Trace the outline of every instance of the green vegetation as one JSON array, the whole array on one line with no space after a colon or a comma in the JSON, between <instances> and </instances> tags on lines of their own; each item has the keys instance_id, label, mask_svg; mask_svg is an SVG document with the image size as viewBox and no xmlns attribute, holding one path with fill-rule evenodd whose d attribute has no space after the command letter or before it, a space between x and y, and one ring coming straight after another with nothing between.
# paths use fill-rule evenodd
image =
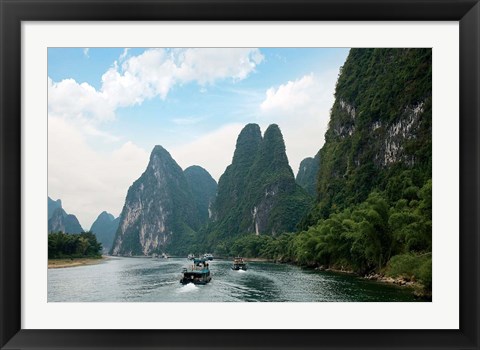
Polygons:
<instances>
[{"instance_id":1,"label":"green vegetation","mask_svg":"<svg viewBox=\"0 0 480 350\"><path fill-rule=\"evenodd\" d=\"M330 215L328 219L319 220L317 224L304 231L297 233L285 233L277 236L248 234L218 244L214 249L217 254L229 256L259 257L282 262L289 262L312 267L322 266L354 272L362 276L377 272L393 277L400 277L408 281L421 282L422 294L431 292L431 214L431 180L427 182L421 189L404 191L404 197L394 202L390 202L385 192L372 192L364 202Z\"/></svg>"},{"instance_id":2,"label":"green vegetation","mask_svg":"<svg viewBox=\"0 0 480 350\"><path fill-rule=\"evenodd\" d=\"M92 258L101 258L102 245L97 240L95 235L91 232L85 232L78 234L67 234L62 232L48 233L48 258L51 259L74 258L83 258L87 257Z\"/></svg>"},{"instance_id":3,"label":"green vegetation","mask_svg":"<svg viewBox=\"0 0 480 350\"><path fill-rule=\"evenodd\" d=\"M317 180L318 174L320 167L320 153L318 152L314 158L309 157L302 160L300 164L298 172L296 178L296 183L298 184L310 194L313 198L317 198Z\"/></svg>"},{"instance_id":4,"label":"green vegetation","mask_svg":"<svg viewBox=\"0 0 480 350\"><path fill-rule=\"evenodd\" d=\"M426 295L431 291L432 209L432 174L431 49L352 49L342 69L337 83L334 103L324 145L317 155L314 165L321 165L317 171L316 204L299 223L300 232L292 233L296 228L277 230L275 235L256 235L241 225L237 236L213 242L203 241L204 246L225 255L242 255L248 257L260 257L310 266L320 266L353 271L362 275L373 273L418 282ZM253 172L253 176L246 176L245 189L248 193L268 176L282 177L282 170L271 173ZM309 185L312 169L308 169L299 180L305 188ZM275 149L269 149L265 159L257 158L262 165L267 165L269 157L274 157ZM312 165L312 160L306 160L305 165ZM285 205L281 212L286 215Z\"/></svg>"},{"instance_id":5,"label":"green vegetation","mask_svg":"<svg viewBox=\"0 0 480 350\"><path fill-rule=\"evenodd\" d=\"M262 139L260 128L257 124L247 124L238 137L235 151L231 165L226 170L219 181L217 198L213 207L214 211L213 216L214 221L203 230L203 244L213 246L232 239L243 233L253 233L273 235L295 230L300 219L310 210L313 200L300 186L296 184L292 170L289 165L285 150L285 146L282 134L278 126L273 124L267 128Z\"/></svg>"},{"instance_id":6,"label":"green vegetation","mask_svg":"<svg viewBox=\"0 0 480 350\"><path fill-rule=\"evenodd\" d=\"M384 190L392 178L409 169L400 181L410 181L413 186L421 187L431 176L432 163L431 152L432 128L431 101L432 92L431 73L431 49L352 49L341 71L337 84L335 95L336 99L332 108L329 128L325 135L325 144L320 151L321 164L317 185L319 200L316 210L305 224L304 229L321 218L326 218L337 209L341 209L363 202L374 189Z\"/></svg>"},{"instance_id":7,"label":"green vegetation","mask_svg":"<svg viewBox=\"0 0 480 350\"><path fill-rule=\"evenodd\" d=\"M220 178L210 220L203 225L192 199L203 197L201 212L208 213L211 194L201 192L193 196L179 167L164 149L154 150L148 169L131 187L127 196L128 208L142 213L141 220L136 221L123 233L120 254L144 252L139 239L139 232L158 232L158 227L149 225L163 212L178 210L165 221L171 235L167 248L171 253L210 252L224 256L258 257L305 265L353 271L361 275L372 274L394 277L417 282L425 295L431 293L432 228L432 49L352 49L338 77L334 103L324 145L315 156L302 162L303 172L299 172L296 183L286 155L282 133L277 125L270 125L262 136L259 125L247 124L238 137L232 162ZM131 214L126 211L121 217L127 217ZM160 187L158 179L165 179Z\"/></svg>"},{"instance_id":8,"label":"green vegetation","mask_svg":"<svg viewBox=\"0 0 480 350\"><path fill-rule=\"evenodd\" d=\"M398 255L392 258L389 262L386 271L386 276L399 277L409 281L418 281L422 284L422 288L426 291L431 291L432 285L432 254L430 253L420 254L408 253L406 254Z\"/></svg>"},{"instance_id":9,"label":"green vegetation","mask_svg":"<svg viewBox=\"0 0 480 350\"><path fill-rule=\"evenodd\" d=\"M217 183L205 169L199 166L190 166L184 170L184 174L193 196L193 200L196 205L200 220L202 224L208 221L209 217L209 207L215 198L217 187Z\"/></svg>"}]
</instances>

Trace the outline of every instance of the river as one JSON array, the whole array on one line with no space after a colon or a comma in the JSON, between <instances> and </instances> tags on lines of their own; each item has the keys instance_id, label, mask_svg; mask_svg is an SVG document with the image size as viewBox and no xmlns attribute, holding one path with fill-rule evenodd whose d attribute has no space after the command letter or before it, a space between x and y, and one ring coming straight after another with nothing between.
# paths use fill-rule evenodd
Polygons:
<instances>
[{"instance_id":1,"label":"river","mask_svg":"<svg viewBox=\"0 0 480 350\"><path fill-rule=\"evenodd\" d=\"M363 279L351 275L307 269L292 265L267 262L249 262L247 271L231 271L231 261L223 260L213 260L210 264L212 280L208 285L179 284L183 267L187 267L190 263L186 258L157 259L149 258L127 258L111 257L98 264L83 266L48 270L48 302L229 302L251 301L264 302L355 302L416 301L411 289Z\"/></svg>"}]
</instances>

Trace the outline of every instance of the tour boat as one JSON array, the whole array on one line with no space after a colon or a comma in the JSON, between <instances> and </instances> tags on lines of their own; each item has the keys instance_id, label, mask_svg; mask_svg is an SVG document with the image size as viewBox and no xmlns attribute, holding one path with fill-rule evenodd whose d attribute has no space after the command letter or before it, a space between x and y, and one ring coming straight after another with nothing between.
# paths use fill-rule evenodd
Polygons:
<instances>
[{"instance_id":1,"label":"tour boat","mask_svg":"<svg viewBox=\"0 0 480 350\"><path fill-rule=\"evenodd\" d=\"M184 268L182 272L183 272L183 277L180 281L180 283L185 284L191 283L196 284L200 284L204 285L211 281L211 279L208 261L207 259L202 258L193 260L193 265L189 266L189 268Z\"/></svg>"},{"instance_id":2,"label":"tour boat","mask_svg":"<svg viewBox=\"0 0 480 350\"><path fill-rule=\"evenodd\" d=\"M209 253L205 253L207 254L204 254L204 258L208 260L213 260L213 255Z\"/></svg>"},{"instance_id":3,"label":"tour boat","mask_svg":"<svg viewBox=\"0 0 480 350\"><path fill-rule=\"evenodd\" d=\"M246 263L242 257L238 257L234 258L233 264L231 268L233 269L231 270L242 270L246 271L247 270L247 266Z\"/></svg>"}]
</instances>

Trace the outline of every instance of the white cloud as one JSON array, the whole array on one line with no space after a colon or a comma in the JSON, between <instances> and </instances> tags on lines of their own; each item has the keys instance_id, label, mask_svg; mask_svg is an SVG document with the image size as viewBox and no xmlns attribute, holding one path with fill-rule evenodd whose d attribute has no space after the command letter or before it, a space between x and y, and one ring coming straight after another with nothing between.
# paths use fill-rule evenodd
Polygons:
<instances>
[{"instance_id":1,"label":"white cloud","mask_svg":"<svg viewBox=\"0 0 480 350\"><path fill-rule=\"evenodd\" d=\"M115 109L103 94L87 83L78 83L72 79L66 79L59 82L53 82L49 77L48 82L48 115L70 119L100 121L113 120L115 116Z\"/></svg>"},{"instance_id":2,"label":"white cloud","mask_svg":"<svg viewBox=\"0 0 480 350\"><path fill-rule=\"evenodd\" d=\"M128 49L124 49L119 59L121 64L116 63L102 75L102 87L98 90L87 83L79 83L72 79L66 79L56 83L48 78L48 110L49 116L65 118L67 120L75 120L81 124L76 127L85 127L84 132L95 136L105 136L106 140L110 142L116 138L99 130L101 123L115 119L115 113L118 108L141 104L146 100L158 97L165 99L172 87L176 84L182 84L195 81L202 86L213 83L218 80L227 79L240 80L247 77L264 58L258 49L215 49L207 48L193 49L150 49L137 56L127 57Z\"/></svg>"},{"instance_id":3,"label":"white cloud","mask_svg":"<svg viewBox=\"0 0 480 350\"><path fill-rule=\"evenodd\" d=\"M121 212L128 188L140 175L145 169L148 162L149 153L131 142L127 142L112 152L100 153L91 147L83 135L73 123L61 118L49 117L48 158L48 175L49 196L55 199L60 198L66 211L76 215L84 229L88 229L101 211L105 210L117 216Z\"/></svg>"},{"instance_id":4,"label":"white cloud","mask_svg":"<svg viewBox=\"0 0 480 350\"><path fill-rule=\"evenodd\" d=\"M258 49L241 48L237 49L191 48L170 50L162 49L148 49L140 55L128 58L120 65L116 62L102 77L102 92L110 103L115 106L127 106L140 104L145 100L157 97L165 99L172 87L176 84L182 84L195 81L201 86L212 84L217 80L230 79L236 81L245 79L264 58Z\"/></svg>"},{"instance_id":5,"label":"white cloud","mask_svg":"<svg viewBox=\"0 0 480 350\"><path fill-rule=\"evenodd\" d=\"M227 167L231 162L235 148L236 140L240 132L244 125L236 123L226 125L210 133L200 137L187 144L171 149L170 152L172 156L183 169L193 165L199 165L206 169L217 182Z\"/></svg>"},{"instance_id":6,"label":"white cloud","mask_svg":"<svg viewBox=\"0 0 480 350\"><path fill-rule=\"evenodd\" d=\"M198 83L202 89L220 80L230 79L234 81L245 79L264 58L258 49L150 49L137 56L128 56L129 50L125 48L118 61L102 75L102 86L98 89L87 83L80 83L71 78L56 82L48 78L49 195L54 198L61 198L67 211L77 215L84 228L88 229L100 211L106 210L116 215L120 213L128 187L145 169L149 153L127 141L113 152L101 152L97 141L118 142L122 139L103 130L106 123L114 121L117 108L141 104L146 100L159 97L165 99L173 86L194 82ZM242 127L238 126L235 130L227 128L204 138L195 141L191 144L198 147L193 152L184 148L179 150L181 164L186 167L195 164L202 165L218 177L230 162L236 137ZM174 122L181 125L194 124L199 120L178 117ZM84 55L88 58L89 48L84 48ZM202 155L202 148L208 152Z\"/></svg>"},{"instance_id":7,"label":"white cloud","mask_svg":"<svg viewBox=\"0 0 480 350\"><path fill-rule=\"evenodd\" d=\"M89 58L89 48L84 48L83 51L84 56L88 58Z\"/></svg>"},{"instance_id":8,"label":"white cloud","mask_svg":"<svg viewBox=\"0 0 480 350\"><path fill-rule=\"evenodd\" d=\"M173 58L177 63L178 68L177 77L181 82L196 81L201 85L211 84L217 80L229 78L236 80L242 80L255 70L255 67L263 61L264 57L258 49L242 48L219 49L205 48L193 48L189 49L173 50Z\"/></svg>"},{"instance_id":9,"label":"white cloud","mask_svg":"<svg viewBox=\"0 0 480 350\"><path fill-rule=\"evenodd\" d=\"M260 106L261 110L264 112L279 110L280 111L293 111L299 107L305 106L311 103L312 99L317 97L313 93L316 87L313 74L309 74L295 81L289 81L285 84L281 85L277 88L269 88L266 92L266 97Z\"/></svg>"},{"instance_id":10,"label":"white cloud","mask_svg":"<svg viewBox=\"0 0 480 350\"><path fill-rule=\"evenodd\" d=\"M119 61L123 61L127 56L129 49L130 48L124 48L124 50L120 56L119 59Z\"/></svg>"},{"instance_id":11,"label":"white cloud","mask_svg":"<svg viewBox=\"0 0 480 350\"><path fill-rule=\"evenodd\" d=\"M299 164L304 158L314 156L324 144L324 135L327 129L330 115L330 110L334 101L334 93L338 72L333 70L325 73L320 76L310 74L293 81L289 81L277 87L271 87L266 91L264 100L259 107L262 129L271 123L277 123L281 128L285 143L290 164L295 175L298 171Z\"/></svg>"}]
</instances>

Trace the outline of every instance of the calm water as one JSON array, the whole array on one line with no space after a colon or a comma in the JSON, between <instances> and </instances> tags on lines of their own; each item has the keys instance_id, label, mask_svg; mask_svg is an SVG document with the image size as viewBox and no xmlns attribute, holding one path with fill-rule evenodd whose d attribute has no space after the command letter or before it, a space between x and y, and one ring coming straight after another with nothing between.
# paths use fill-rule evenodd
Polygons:
<instances>
[{"instance_id":1,"label":"calm water","mask_svg":"<svg viewBox=\"0 0 480 350\"><path fill-rule=\"evenodd\" d=\"M91 302L146 302L183 302L202 301L206 302L271 301L301 302L344 301L415 301L411 291L407 288L384 284L347 275L303 269L296 266L263 262L249 262L247 271L234 271L230 269L231 261L215 260L210 263L212 281L206 285L180 285L181 269L189 265L189 261L185 259L119 258L114 257L95 265L48 270L48 302L72 302L86 301Z\"/></svg>"}]
</instances>

